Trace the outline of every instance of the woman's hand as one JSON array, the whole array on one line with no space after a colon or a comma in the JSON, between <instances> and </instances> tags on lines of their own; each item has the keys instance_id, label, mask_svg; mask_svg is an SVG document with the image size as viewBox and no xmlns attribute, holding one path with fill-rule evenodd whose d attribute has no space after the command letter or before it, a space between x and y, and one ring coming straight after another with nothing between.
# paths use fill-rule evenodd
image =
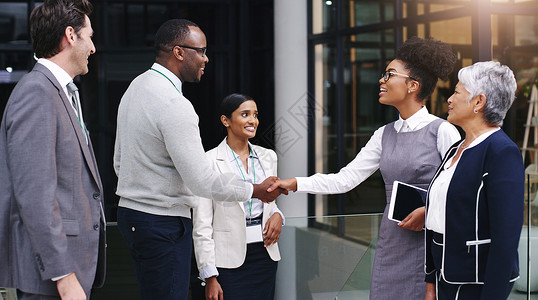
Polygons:
<instances>
[{"instance_id":1,"label":"woman's hand","mask_svg":"<svg viewBox=\"0 0 538 300\"><path fill-rule=\"evenodd\" d=\"M427 289L426 291L425 300L435 300L436 298L435 288L435 284L433 283L426 283Z\"/></svg>"},{"instance_id":2,"label":"woman's hand","mask_svg":"<svg viewBox=\"0 0 538 300\"><path fill-rule=\"evenodd\" d=\"M217 280L217 276L213 276L211 277L206 279L205 296L206 300L223 300L223 291L220 285Z\"/></svg>"},{"instance_id":3,"label":"woman's hand","mask_svg":"<svg viewBox=\"0 0 538 300\"><path fill-rule=\"evenodd\" d=\"M297 189L297 182L296 178L287 178L289 179L278 180L274 183L267 190L268 192L272 192L278 188L280 188L287 191L296 191Z\"/></svg>"},{"instance_id":4,"label":"woman's hand","mask_svg":"<svg viewBox=\"0 0 538 300\"><path fill-rule=\"evenodd\" d=\"M280 236L282 225L282 216L277 212L272 215L268 220L265 225L263 232L264 246L267 247L277 242Z\"/></svg>"},{"instance_id":5,"label":"woman's hand","mask_svg":"<svg viewBox=\"0 0 538 300\"><path fill-rule=\"evenodd\" d=\"M425 207L419 207L412 212L403 220L397 225L401 227L401 228L410 230L415 231L420 231L424 228L425 220Z\"/></svg>"}]
</instances>

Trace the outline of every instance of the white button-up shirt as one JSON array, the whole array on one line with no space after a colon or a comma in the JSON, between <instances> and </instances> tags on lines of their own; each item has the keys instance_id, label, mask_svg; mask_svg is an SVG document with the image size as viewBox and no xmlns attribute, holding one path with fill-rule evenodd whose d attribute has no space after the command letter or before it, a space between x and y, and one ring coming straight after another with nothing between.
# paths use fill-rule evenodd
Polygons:
<instances>
[{"instance_id":1,"label":"white button-up shirt","mask_svg":"<svg viewBox=\"0 0 538 300\"><path fill-rule=\"evenodd\" d=\"M443 168L443 170L432 183L429 192L429 200L428 211L427 213L425 227L438 233L443 234L445 233L445 223L446 201L448 189L461 155L467 150L479 144L492 134L501 128L497 128L482 134L478 137L466 148L462 152L457 161L453 162L454 156L448 159ZM458 147L464 142L463 140Z\"/></svg>"},{"instance_id":2,"label":"white button-up shirt","mask_svg":"<svg viewBox=\"0 0 538 300\"><path fill-rule=\"evenodd\" d=\"M337 173L327 174L322 174L318 173L309 177L297 177L297 192L317 193L321 194L326 193L334 194L347 192L354 188L365 180L370 176L378 169L382 150L382 137L386 125L376 130L368 142L351 162ZM394 127L397 132L410 132L418 130L439 118L428 113L427 107L422 107L420 110L404 121L401 117L394 123ZM437 150L442 158L449 147L460 139L460 135L456 128L451 124L447 122L443 122L439 127L437 137Z\"/></svg>"},{"instance_id":3,"label":"white button-up shirt","mask_svg":"<svg viewBox=\"0 0 538 300\"><path fill-rule=\"evenodd\" d=\"M68 99L71 99L71 96L67 89L67 85L73 80L69 74L63 69L55 63L47 59L43 58L39 58L36 63L39 63L46 67L53 75L57 80L62 88L64 92L64 93ZM73 109L75 109L74 106Z\"/></svg>"}]
</instances>

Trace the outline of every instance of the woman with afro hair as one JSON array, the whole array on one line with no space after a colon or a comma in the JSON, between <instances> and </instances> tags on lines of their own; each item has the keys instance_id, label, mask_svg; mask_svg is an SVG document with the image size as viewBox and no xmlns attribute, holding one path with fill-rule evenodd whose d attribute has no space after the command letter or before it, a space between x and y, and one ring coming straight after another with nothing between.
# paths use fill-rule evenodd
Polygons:
<instances>
[{"instance_id":1,"label":"woman with afro hair","mask_svg":"<svg viewBox=\"0 0 538 300\"><path fill-rule=\"evenodd\" d=\"M446 79L453 69L456 57L450 46L440 41L414 37L409 39L398 49L394 59L388 64L379 81L380 85L379 102L396 108L400 114L398 120L377 129L368 142L351 162L337 173L329 174L316 174L309 177L299 177L282 180L275 183L270 190L278 186L292 191L305 192L316 194L329 194L344 193L350 191L379 169L383 177L386 191L386 205L380 228L373 265L370 289L370 299L379 300L395 299L404 300L424 299L426 291L424 280L424 233L425 207L418 208L399 223L389 220L387 216L393 182L397 180L426 189L430 182L445 153L460 137L456 128L446 121L430 114L423 103L432 93L439 78Z\"/></svg>"}]
</instances>

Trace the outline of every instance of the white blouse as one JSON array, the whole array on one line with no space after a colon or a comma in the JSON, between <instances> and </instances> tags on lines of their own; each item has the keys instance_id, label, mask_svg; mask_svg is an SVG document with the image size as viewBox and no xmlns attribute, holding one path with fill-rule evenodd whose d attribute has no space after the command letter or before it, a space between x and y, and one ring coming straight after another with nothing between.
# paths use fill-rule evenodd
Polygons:
<instances>
[{"instance_id":1,"label":"white blouse","mask_svg":"<svg viewBox=\"0 0 538 300\"><path fill-rule=\"evenodd\" d=\"M349 191L354 188L369 177L378 169L382 150L382 136L386 125L376 130L368 142L351 162L337 173L327 174L322 174L318 173L308 177L297 177L297 191L317 194L332 193L344 193ZM394 123L394 127L397 132L410 132L418 130L439 118L428 113L427 107L423 107L417 112L406 120L400 118ZM461 138L456 128L448 122L444 122L439 126L437 140L437 150L442 158L449 148Z\"/></svg>"},{"instance_id":2,"label":"white blouse","mask_svg":"<svg viewBox=\"0 0 538 300\"><path fill-rule=\"evenodd\" d=\"M467 147L463 150L456 162L451 166L454 157L449 158L443 167L443 170L431 184L429 195L429 202L425 225L426 228L441 234L445 233L446 200L448 189L456 168L459 162L459 160L465 151L479 144L492 134L501 128L496 128L482 134L478 137ZM463 144L464 140L457 146L459 147Z\"/></svg>"},{"instance_id":3,"label":"white blouse","mask_svg":"<svg viewBox=\"0 0 538 300\"><path fill-rule=\"evenodd\" d=\"M453 176L459 160L454 163L454 165L450 166L452 162L453 158L450 158L444 166L443 170L431 185L429 193L429 198L432 199L429 203L425 226L429 229L441 234L444 234L445 228L444 221L445 223L446 198L449 186Z\"/></svg>"}]
</instances>

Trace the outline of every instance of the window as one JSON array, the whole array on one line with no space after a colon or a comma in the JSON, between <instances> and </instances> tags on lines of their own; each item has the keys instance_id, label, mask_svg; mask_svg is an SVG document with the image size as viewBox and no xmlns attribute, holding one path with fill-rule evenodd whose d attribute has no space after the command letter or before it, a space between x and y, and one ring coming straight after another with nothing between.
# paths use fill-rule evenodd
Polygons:
<instances>
[{"instance_id":1,"label":"window","mask_svg":"<svg viewBox=\"0 0 538 300\"><path fill-rule=\"evenodd\" d=\"M352 160L377 128L397 119L397 112L391 108L378 103L379 75L394 55L395 50L410 36L432 37L450 44L458 55L457 70L476 61L494 59L510 66L514 71L519 84L524 85L535 81L538 68L538 43L536 29L538 25L537 1L493 1L490 8L482 10L483 1L472 0L454 1L397 1L393 0L375 1L320 1L312 0L309 5L312 26L309 36L309 46L312 50L309 67L314 73L311 93L315 99L315 105L322 107L314 117L310 146L310 171L323 173L336 172ZM342 195L310 196L310 211L318 215L382 212L385 205L384 183L378 172L350 192ZM434 93L425 103L431 113L446 118L447 100L457 82L457 72L453 72L448 81L440 81ZM524 100L515 104L509 112L503 128L516 142L522 140L523 126L527 106ZM481 37L490 33L492 42Z\"/></svg>"}]
</instances>

